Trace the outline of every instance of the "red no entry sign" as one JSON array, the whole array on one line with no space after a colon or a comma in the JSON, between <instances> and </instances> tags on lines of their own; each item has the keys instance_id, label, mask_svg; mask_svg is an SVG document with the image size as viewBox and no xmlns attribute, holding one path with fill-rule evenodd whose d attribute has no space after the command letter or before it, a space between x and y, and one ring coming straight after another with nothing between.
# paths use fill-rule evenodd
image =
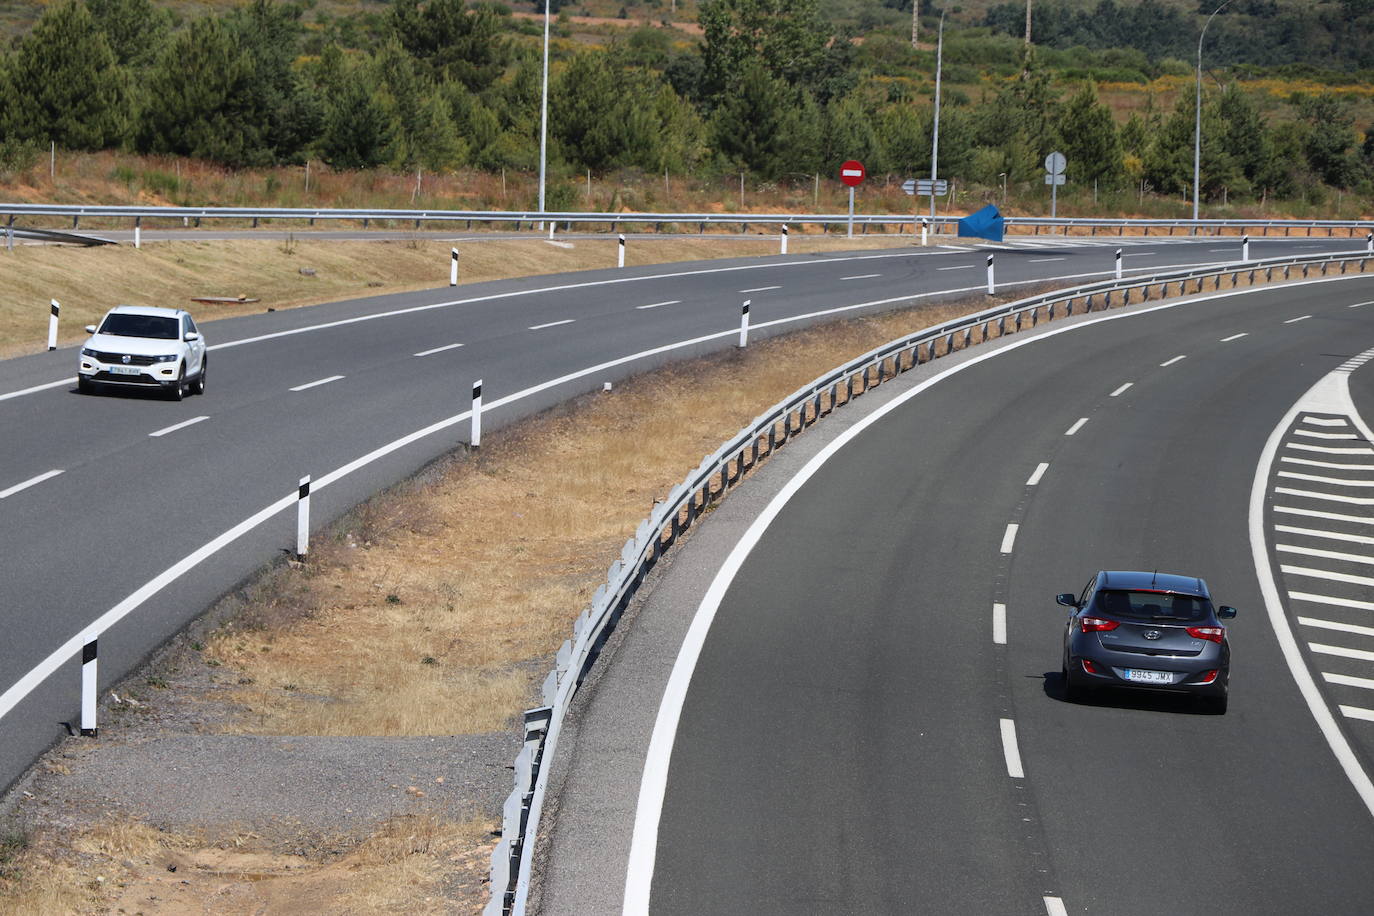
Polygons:
<instances>
[{"instance_id":1,"label":"red no entry sign","mask_svg":"<svg viewBox=\"0 0 1374 916\"><path fill-rule=\"evenodd\" d=\"M866 171L864 167L860 162L853 160L849 160L842 164L840 170L840 180L846 185L852 187L859 186L866 176Z\"/></svg>"}]
</instances>

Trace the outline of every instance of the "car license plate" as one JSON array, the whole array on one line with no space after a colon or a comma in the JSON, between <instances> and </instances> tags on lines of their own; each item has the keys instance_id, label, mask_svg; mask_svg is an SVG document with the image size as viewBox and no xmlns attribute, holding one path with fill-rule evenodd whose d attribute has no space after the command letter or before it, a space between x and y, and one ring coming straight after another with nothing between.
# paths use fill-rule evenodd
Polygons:
<instances>
[{"instance_id":1,"label":"car license plate","mask_svg":"<svg viewBox=\"0 0 1374 916\"><path fill-rule=\"evenodd\" d=\"M138 367L131 366L113 365L109 369L110 374L127 375L140 375L142 370Z\"/></svg>"},{"instance_id":2,"label":"car license plate","mask_svg":"<svg viewBox=\"0 0 1374 916\"><path fill-rule=\"evenodd\" d=\"M1126 680L1145 683L1168 684L1172 682L1172 676L1170 672L1134 669L1125 669L1124 673Z\"/></svg>"}]
</instances>

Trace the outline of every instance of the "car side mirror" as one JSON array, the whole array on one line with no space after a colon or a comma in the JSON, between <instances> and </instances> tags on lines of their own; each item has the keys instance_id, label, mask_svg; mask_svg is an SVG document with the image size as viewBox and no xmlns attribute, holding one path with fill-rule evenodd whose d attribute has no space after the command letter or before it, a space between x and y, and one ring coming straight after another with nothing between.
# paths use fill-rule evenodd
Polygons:
<instances>
[{"instance_id":1,"label":"car side mirror","mask_svg":"<svg viewBox=\"0 0 1374 916\"><path fill-rule=\"evenodd\" d=\"M1077 609L1078 605L1075 594L1070 593L1058 594L1056 598L1057 603L1064 606Z\"/></svg>"},{"instance_id":2,"label":"car side mirror","mask_svg":"<svg viewBox=\"0 0 1374 916\"><path fill-rule=\"evenodd\" d=\"M192 342L200 339L200 335L201 336L198 332L193 331L187 332L184 336L184 340L188 342Z\"/></svg>"},{"instance_id":3,"label":"car side mirror","mask_svg":"<svg viewBox=\"0 0 1374 916\"><path fill-rule=\"evenodd\" d=\"M1221 619L1231 619L1236 617L1237 611L1234 607L1226 606L1221 606L1218 610L1218 617Z\"/></svg>"},{"instance_id":4,"label":"car side mirror","mask_svg":"<svg viewBox=\"0 0 1374 916\"><path fill-rule=\"evenodd\" d=\"M87 334L96 334L96 325L86 325L84 329Z\"/></svg>"}]
</instances>

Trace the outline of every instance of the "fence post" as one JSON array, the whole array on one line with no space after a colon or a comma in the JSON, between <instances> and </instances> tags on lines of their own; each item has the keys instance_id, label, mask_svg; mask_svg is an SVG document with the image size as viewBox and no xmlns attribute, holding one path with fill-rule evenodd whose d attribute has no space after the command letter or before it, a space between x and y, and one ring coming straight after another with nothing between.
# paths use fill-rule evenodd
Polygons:
<instances>
[{"instance_id":1,"label":"fence post","mask_svg":"<svg viewBox=\"0 0 1374 916\"><path fill-rule=\"evenodd\" d=\"M788 225L784 223L781 227L780 246L780 254L788 254L789 230Z\"/></svg>"},{"instance_id":2,"label":"fence post","mask_svg":"<svg viewBox=\"0 0 1374 916\"><path fill-rule=\"evenodd\" d=\"M93 639L83 645L82 658L81 711L80 735L86 737L97 737L97 639Z\"/></svg>"},{"instance_id":3,"label":"fence post","mask_svg":"<svg viewBox=\"0 0 1374 916\"><path fill-rule=\"evenodd\" d=\"M749 316L751 300L746 300L742 303L740 331L738 348L746 348L748 344Z\"/></svg>"},{"instance_id":4,"label":"fence post","mask_svg":"<svg viewBox=\"0 0 1374 916\"><path fill-rule=\"evenodd\" d=\"M54 351L57 347L57 335L60 307L60 303L55 298L50 301L50 316L48 334L47 347L48 351Z\"/></svg>"},{"instance_id":5,"label":"fence post","mask_svg":"<svg viewBox=\"0 0 1374 916\"><path fill-rule=\"evenodd\" d=\"M1115 253L1115 279L1120 280L1122 277L1123 258L1122 249L1118 248Z\"/></svg>"},{"instance_id":6,"label":"fence post","mask_svg":"<svg viewBox=\"0 0 1374 916\"><path fill-rule=\"evenodd\" d=\"M482 388L483 381L479 379L473 384L472 393L472 398L470 442L470 447L475 449L480 447L481 432Z\"/></svg>"},{"instance_id":7,"label":"fence post","mask_svg":"<svg viewBox=\"0 0 1374 916\"><path fill-rule=\"evenodd\" d=\"M298 560L304 560L308 553L310 499L311 477L307 475L300 479L298 491L298 503L296 545L296 555Z\"/></svg>"},{"instance_id":8,"label":"fence post","mask_svg":"<svg viewBox=\"0 0 1374 916\"><path fill-rule=\"evenodd\" d=\"M452 287L457 285L458 281L459 257L459 251L455 246L451 251L450 281L449 284Z\"/></svg>"},{"instance_id":9,"label":"fence post","mask_svg":"<svg viewBox=\"0 0 1374 916\"><path fill-rule=\"evenodd\" d=\"M987 256L987 293L989 296L994 295L995 291L994 274L994 255L990 252Z\"/></svg>"}]
</instances>

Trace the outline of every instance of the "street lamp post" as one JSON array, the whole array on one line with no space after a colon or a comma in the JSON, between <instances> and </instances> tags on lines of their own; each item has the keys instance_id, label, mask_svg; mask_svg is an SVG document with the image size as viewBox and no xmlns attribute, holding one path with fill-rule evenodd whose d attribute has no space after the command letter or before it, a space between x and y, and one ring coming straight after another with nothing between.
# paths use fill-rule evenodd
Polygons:
<instances>
[{"instance_id":1,"label":"street lamp post","mask_svg":"<svg viewBox=\"0 0 1374 916\"><path fill-rule=\"evenodd\" d=\"M1005 211L1007 201L1007 173L1003 172L997 176L1001 179L1002 191L1002 206Z\"/></svg>"},{"instance_id":2,"label":"street lamp post","mask_svg":"<svg viewBox=\"0 0 1374 916\"><path fill-rule=\"evenodd\" d=\"M943 24L946 10L942 10L939 25L939 29L937 41L937 58L935 92L931 170L930 217L933 225L936 214L936 197L934 185L937 176L940 106L941 100L941 80L942 58Z\"/></svg>"},{"instance_id":3,"label":"street lamp post","mask_svg":"<svg viewBox=\"0 0 1374 916\"><path fill-rule=\"evenodd\" d=\"M549 46L550 14L551 0L544 0L543 70L542 83L539 186L538 191L538 209L541 214L545 211L546 193L546 162L548 103Z\"/></svg>"},{"instance_id":4,"label":"street lamp post","mask_svg":"<svg viewBox=\"0 0 1374 916\"><path fill-rule=\"evenodd\" d=\"M1202 50L1205 33L1213 18L1232 1L1225 0L1208 17L1199 36L1197 56L1195 124L1194 174L1193 187L1193 221L1199 220L1200 178L1201 101L1202 79Z\"/></svg>"}]
</instances>

